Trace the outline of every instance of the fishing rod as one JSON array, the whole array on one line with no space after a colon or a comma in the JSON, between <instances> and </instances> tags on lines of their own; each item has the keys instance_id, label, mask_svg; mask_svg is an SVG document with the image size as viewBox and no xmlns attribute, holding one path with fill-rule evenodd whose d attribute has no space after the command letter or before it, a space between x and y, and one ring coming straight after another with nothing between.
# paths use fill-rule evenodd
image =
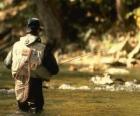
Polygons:
<instances>
[{"instance_id":1,"label":"fishing rod","mask_svg":"<svg viewBox=\"0 0 140 116\"><path fill-rule=\"evenodd\" d=\"M90 56L94 54L91 53L87 53L89 54L86 54L74 57L75 58L71 58L60 63L61 64L62 64L76 60L87 56L89 57Z\"/></svg>"}]
</instances>

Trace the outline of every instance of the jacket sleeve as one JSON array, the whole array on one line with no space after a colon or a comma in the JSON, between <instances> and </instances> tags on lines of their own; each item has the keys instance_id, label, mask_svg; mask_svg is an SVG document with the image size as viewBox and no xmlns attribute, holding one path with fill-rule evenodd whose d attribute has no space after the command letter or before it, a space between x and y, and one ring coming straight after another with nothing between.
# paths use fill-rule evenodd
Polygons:
<instances>
[{"instance_id":1,"label":"jacket sleeve","mask_svg":"<svg viewBox=\"0 0 140 116\"><path fill-rule=\"evenodd\" d=\"M4 63L7 68L10 69L11 69L12 63L12 50L10 51L9 52L5 59L4 58Z\"/></svg>"},{"instance_id":2,"label":"jacket sleeve","mask_svg":"<svg viewBox=\"0 0 140 116\"><path fill-rule=\"evenodd\" d=\"M47 45L44 51L44 56L42 60L42 65L47 69L50 74L51 72L51 75L55 75L59 72L59 68L55 57L54 56L52 52L51 54L51 52L47 47Z\"/></svg>"}]
</instances>

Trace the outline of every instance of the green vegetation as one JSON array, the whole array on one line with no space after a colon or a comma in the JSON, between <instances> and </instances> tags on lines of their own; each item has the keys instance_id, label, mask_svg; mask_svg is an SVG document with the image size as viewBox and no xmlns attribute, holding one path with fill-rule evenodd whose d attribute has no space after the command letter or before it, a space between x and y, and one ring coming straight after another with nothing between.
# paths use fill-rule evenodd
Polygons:
<instances>
[{"instance_id":1,"label":"green vegetation","mask_svg":"<svg viewBox=\"0 0 140 116\"><path fill-rule=\"evenodd\" d=\"M131 30L136 31L136 17L139 16L139 7L140 3L139 0L113 0L115 1L109 0L76 0L64 0L53 2L50 0L48 2L48 6L45 7L51 6L52 10L61 23L61 26L63 31L63 35L65 35L62 40L67 43L72 42L77 43L83 46L86 44L87 40L93 37L93 36L97 36L98 39L102 39L102 35L109 33L113 34L114 36L118 34L123 32L123 33L131 31ZM29 1L25 0L23 1L15 0L11 0L11 2L8 2L8 0L2 0L0 3L1 14L0 21L2 24L0 28L4 28L8 26L12 27L14 37L19 38L19 36L24 35L25 28L27 19L31 17L40 17L41 19L40 15L44 10L44 12L50 14L45 10L47 9L40 10L40 8L36 5L41 3L41 1L40 2L36 1ZM43 25L46 20L42 19L41 22ZM54 18L50 16L51 19ZM47 4L42 4L42 5L46 5ZM42 2L42 3L45 1L43 0Z\"/></svg>"}]
</instances>

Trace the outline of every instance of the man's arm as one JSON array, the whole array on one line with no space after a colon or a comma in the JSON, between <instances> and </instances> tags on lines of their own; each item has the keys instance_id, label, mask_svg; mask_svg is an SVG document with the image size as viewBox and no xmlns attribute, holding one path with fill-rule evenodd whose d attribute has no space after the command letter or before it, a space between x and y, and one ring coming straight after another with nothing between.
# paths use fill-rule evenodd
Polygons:
<instances>
[{"instance_id":1,"label":"man's arm","mask_svg":"<svg viewBox=\"0 0 140 116\"><path fill-rule=\"evenodd\" d=\"M56 60L53 54L50 49L50 47L49 49L47 45L44 51L44 58L43 56L42 63L43 65L48 71L51 75L55 75L59 72L59 68Z\"/></svg>"}]
</instances>

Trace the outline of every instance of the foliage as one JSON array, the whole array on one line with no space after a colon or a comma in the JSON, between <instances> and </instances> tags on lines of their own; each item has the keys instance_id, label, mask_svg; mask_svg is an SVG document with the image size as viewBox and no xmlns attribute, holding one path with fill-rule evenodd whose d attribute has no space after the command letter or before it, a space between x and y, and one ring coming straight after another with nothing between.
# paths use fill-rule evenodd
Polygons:
<instances>
[{"instance_id":1,"label":"foliage","mask_svg":"<svg viewBox=\"0 0 140 116\"><path fill-rule=\"evenodd\" d=\"M140 0L123 0L122 3L125 10L124 18L124 22L119 23L119 26L118 23L116 5L116 0L62 0L57 2L60 6L62 17L61 16L62 22L62 24L65 35L65 41L72 42L81 42L84 46L86 41L94 35L95 36L102 36L102 34L106 33L113 29L115 33L116 32L115 28L119 28L119 32L131 30L135 26L136 20L134 20L136 16L136 12L133 12L138 8L140 4ZM17 15L9 18L6 18L3 22L7 24L12 24L13 28L17 28L16 33L24 29L25 25L25 21L30 17L34 16L38 16L36 10L35 4L33 2L35 1L30 1L24 0L26 1L18 0L4 0L0 2L0 11L1 9L3 13L6 10L11 10L11 6L13 8L23 3L28 5L28 7L21 11L16 14ZM14 2L12 3L6 2L8 1L12 1ZM19 1L21 2L16 2L19 4L17 4L13 1ZM124 25L124 28L122 28L122 25ZM19 22L21 23L16 23Z\"/></svg>"},{"instance_id":2,"label":"foliage","mask_svg":"<svg viewBox=\"0 0 140 116\"><path fill-rule=\"evenodd\" d=\"M102 32L106 31L111 25L110 23L114 21L116 16L115 10L115 6L114 1L110 0L106 1L100 0L86 0L88 1L80 0L73 0L67 1L63 0L61 4L62 12L64 13L62 13L64 17L64 28L68 29L67 30L67 32L66 32L72 40L72 41L76 40L77 36L81 38L82 38L89 29L93 29L94 30L93 33L95 34L99 34ZM69 22L71 23L68 23Z\"/></svg>"},{"instance_id":3,"label":"foliage","mask_svg":"<svg viewBox=\"0 0 140 116\"><path fill-rule=\"evenodd\" d=\"M66 0L62 0L60 4L61 4L62 13L64 18L64 29L68 39L72 42L77 41L84 41L86 34L89 34L89 38L92 35L99 35L99 36L105 33L113 27L114 29L114 26L119 26L115 24L118 22L117 16L116 5L115 1L111 0ZM133 17L134 14L132 13L140 4L139 0L123 0L123 6L125 9L124 21L123 24L121 22L120 25L124 25L125 25L125 29L123 31L127 31L132 29L133 27L131 29L131 24L134 25L135 27L135 21ZM122 26L120 26L120 27L120 33L122 30Z\"/></svg>"}]
</instances>

